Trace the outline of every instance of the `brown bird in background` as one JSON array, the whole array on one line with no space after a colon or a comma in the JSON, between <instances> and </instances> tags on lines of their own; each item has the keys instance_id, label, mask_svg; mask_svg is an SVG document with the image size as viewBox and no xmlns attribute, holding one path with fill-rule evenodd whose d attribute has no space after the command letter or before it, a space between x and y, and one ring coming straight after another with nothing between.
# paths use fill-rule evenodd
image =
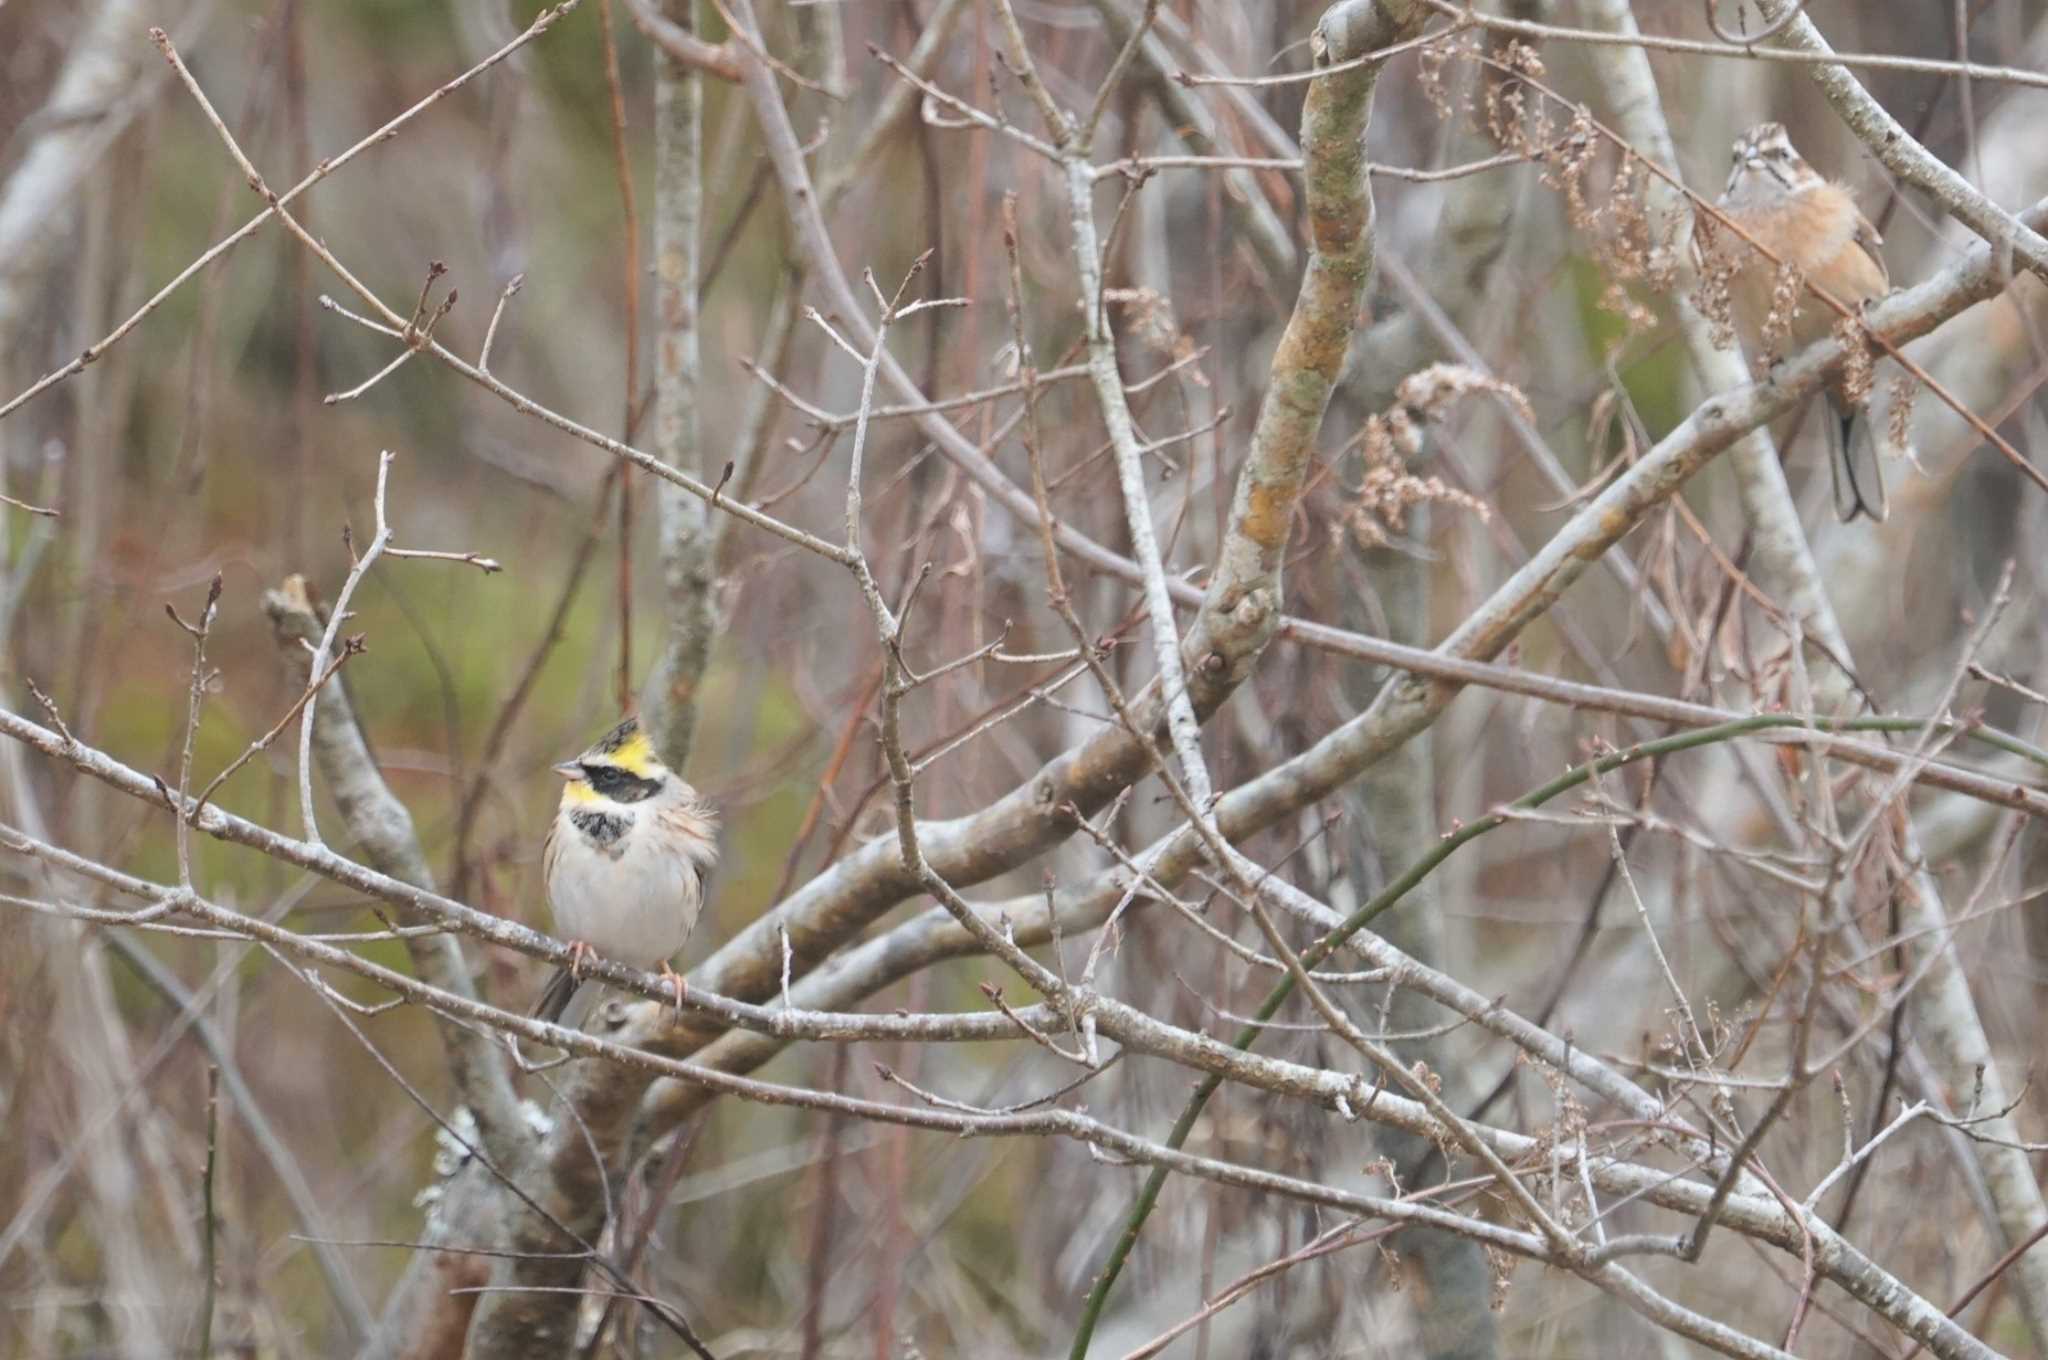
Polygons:
<instances>
[{"instance_id":1,"label":"brown bird in background","mask_svg":"<svg viewBox=\"0 0 2048 1360\"><path fill-rule=\"evenodd\" d=\"M1879 251L1882 239L1844 186L1826 180L1801 157L1778 122L1765 122L1750 129L1734 142L1731 173L1717 205L1727 216L1817 288L1851 307L1890 291L1888 275ZM1832 332L1835 312L1803 289L1788 302L1777 298L1778 268L1739 239L1732 248L1747 256L1730 289L1737 329L1753 352L1766 347L1768 328L1796 349ZM1824 426L1829 446L1835 508L1843 522L1863 513L1880 522L1887 516L1887 501L1876 446L1868 426L1837 381L1829 385ZM1773 308L1795 308L1790 318L1772 316Z\"/></svg>"}]
</instances>

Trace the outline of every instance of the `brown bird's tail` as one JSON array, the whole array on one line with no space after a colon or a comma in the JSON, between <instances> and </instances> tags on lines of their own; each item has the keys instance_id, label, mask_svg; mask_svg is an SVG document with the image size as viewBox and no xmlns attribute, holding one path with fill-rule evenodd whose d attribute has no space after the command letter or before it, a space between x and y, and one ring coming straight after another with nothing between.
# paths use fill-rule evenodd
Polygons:
<instances>
[{"instance_id":1,"label":"brown bird's tail","mask_svg":"<svg viewBox=\"0 0 2048 1360\"><path fill-rule=\"evenodd\" d=\"M1845 524L1864 514L1876 522L1884 522L1889 510L1877 446L1867 416L1830 391L1823 423L1827 435L1834 504L1839 517Z\"/></svg>"}]
</instances>

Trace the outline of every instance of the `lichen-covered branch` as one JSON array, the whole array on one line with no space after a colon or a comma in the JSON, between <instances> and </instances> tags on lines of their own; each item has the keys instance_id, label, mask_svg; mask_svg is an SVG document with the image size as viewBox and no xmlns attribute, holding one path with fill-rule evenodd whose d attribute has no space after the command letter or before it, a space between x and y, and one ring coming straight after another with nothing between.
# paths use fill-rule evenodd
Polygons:
<instances>
[{"instance_id":1,"label":"lichen-covered branch","mask_svg":"<svg viewBox=\"0 0 2048 1360\"><path fill-rule=\"evenodd\" d=\"M1203 719L1243 680L1278 621L1279 552L1335 376L1356 319L1356 300L1368 268L1363 224L1345 225L1340 204L1361 202L1362 190L1344 191L1339 180L1315 229L1326 263L1309 275L1275 370L1285 379L1267 399L1275 412L1260 422L1211 588L1183 648L1190 708ZM1029 780L971 817L920 825L917 838L932 869L955 886L972 885L1025 861L1072 835L1071 808L1091 813L1146 771L1148 757L1139 742L1114 727L1051 761ZM739 997L765 997L781 977L784 931L798 971L806 970L921 885L900 863L892 843L872 842L854 851L724 946L700 974L711 989ZM820 216L797 138L771 72L753 62L744 83L777 170L807 263L855 345L872 346L873 336ZM1361 53L1396 20L1367 20L1377 7L1346 4L1333 8L1322 29L1332 52ZM1017 491L939 412L914 417L946 454L987 484ZM1338 94L1329 118L1362 130L1371 67L1355 93ZM911 401L922 401L907 373L884 350L878 374ZM1156 726L1164 713L1156 687L1135 704L1140 723ZM1363 172L1363 148L1331 144L1327 154ZM1420 25L1420 8L1402 5L1399 23ZM1019 514L1035 523L1035 509L1024 495ZM751 6L740 0L734 11L751 23Z\"/></svg>"}]
</instances>

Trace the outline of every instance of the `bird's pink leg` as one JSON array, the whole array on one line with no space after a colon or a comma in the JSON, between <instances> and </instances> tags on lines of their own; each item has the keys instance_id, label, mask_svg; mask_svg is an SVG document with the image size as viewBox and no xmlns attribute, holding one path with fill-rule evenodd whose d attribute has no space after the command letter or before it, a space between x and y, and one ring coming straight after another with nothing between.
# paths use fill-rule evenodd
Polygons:
<instances>
[{"instance_id":1,"label":"bird's pink leg","mask_svg":"<svg viewBox=\"0 0 2048 1360\"><path fill-rule=\"evenodd\" d=\"M677 1015L680 1020L687 991L687 985L683 976L673 970L668 961L664 960L660 967L660 977L672 988Z\"/></svg>"}]
</instances>

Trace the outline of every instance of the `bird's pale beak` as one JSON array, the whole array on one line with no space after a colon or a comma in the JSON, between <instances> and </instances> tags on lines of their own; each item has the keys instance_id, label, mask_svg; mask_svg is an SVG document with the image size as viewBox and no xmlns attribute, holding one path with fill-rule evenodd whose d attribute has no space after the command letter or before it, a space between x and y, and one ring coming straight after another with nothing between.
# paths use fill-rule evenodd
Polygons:
<instances>
[{"instance_id":1,"label":"bird's pale beak","mask_svg":"<svg viewBox=\"0 0 2048 1360\"><path fill-rule=\"evenodd\" d=\"M552 767L553 772L565 778L572 779L582 778L584 773L582 767L577 760L569 760L557 764Z\"/></svg>"}]
</instances>

